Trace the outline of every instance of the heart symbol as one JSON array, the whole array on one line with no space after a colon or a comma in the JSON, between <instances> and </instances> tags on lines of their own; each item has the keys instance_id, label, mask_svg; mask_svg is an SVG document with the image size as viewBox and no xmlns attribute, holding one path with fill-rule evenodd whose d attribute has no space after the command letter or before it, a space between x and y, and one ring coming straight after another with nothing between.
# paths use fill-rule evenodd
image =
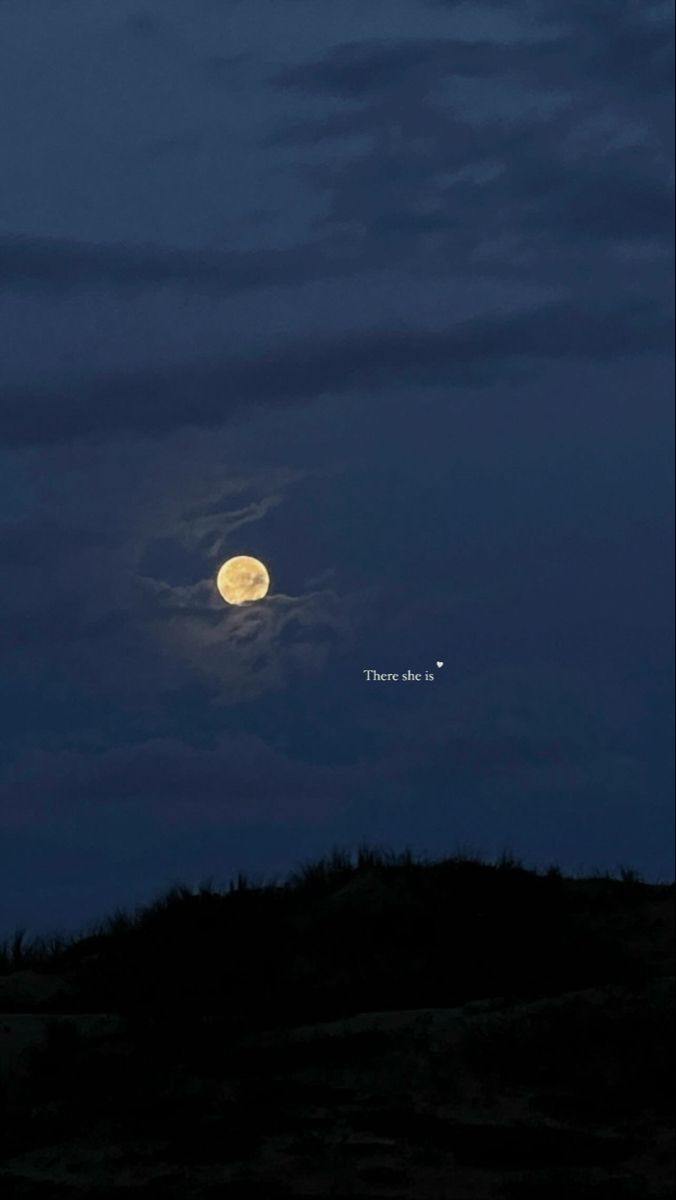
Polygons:
<instances>
[{"instance_id":1,"label":"heart symbol","mask_svg":"<svg viewBox=\"0 0 676 1200\"><path fill-rule=\"evenodd\" d=\"M440 668L444 666L444 662L442 661L437 661L436 664L437 668Z\"/></svg>"}]
</instances>

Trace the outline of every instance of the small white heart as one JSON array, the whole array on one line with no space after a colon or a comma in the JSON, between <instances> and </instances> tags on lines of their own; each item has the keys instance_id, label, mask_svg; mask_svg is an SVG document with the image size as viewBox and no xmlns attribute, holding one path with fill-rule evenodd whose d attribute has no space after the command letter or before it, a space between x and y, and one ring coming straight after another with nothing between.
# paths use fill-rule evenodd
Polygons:
<instances>
[{"instance_id":1,"label":"small white heart","mask_svg":"<svg viewBox=\"0 0 676 1200\"><path fill-rule=\"evenodd\" d=\"M437 668L440 668L444 666L444 662L442 661L437 661L436 664Z\"/></svg>"}]
</instances>

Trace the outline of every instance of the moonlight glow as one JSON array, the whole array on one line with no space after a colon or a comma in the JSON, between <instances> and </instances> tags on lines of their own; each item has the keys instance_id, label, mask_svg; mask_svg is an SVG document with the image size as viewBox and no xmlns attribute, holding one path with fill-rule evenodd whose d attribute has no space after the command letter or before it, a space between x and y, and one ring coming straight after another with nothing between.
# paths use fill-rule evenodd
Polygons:
<instances>
[{"instance_id":1,"label":"moonlight glow","mask_svg":"<svg viewBox=\"0 0 676 1200\"><path fill-rule=\"evenodd\" d=\"M228 560L220 567L216 580L217 587L222 597L227 603L237 605L261 599L267 594L270 583L269 573L263 563L251 556L237 556Z\"/></svg>"}]
</instances>

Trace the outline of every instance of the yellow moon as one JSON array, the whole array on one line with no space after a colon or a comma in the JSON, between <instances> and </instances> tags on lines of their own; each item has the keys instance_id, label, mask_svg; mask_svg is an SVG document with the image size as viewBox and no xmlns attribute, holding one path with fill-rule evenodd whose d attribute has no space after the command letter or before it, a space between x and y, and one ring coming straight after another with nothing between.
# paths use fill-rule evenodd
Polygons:
<instances>
[{"instance_id":1,"label":"yellow moon","mask_svg":"<svg viewBox=\"0 0 676 1200\"><path fill-rule=\"evenodd\" d=\"M264 564L253 557L243 555L234 557L223 563L218 572L216 582L218 590L225 601L230 604L237 605L250 601L260 600L267 594L270 583L269 574Z\"/></svg>"}]
</instances>

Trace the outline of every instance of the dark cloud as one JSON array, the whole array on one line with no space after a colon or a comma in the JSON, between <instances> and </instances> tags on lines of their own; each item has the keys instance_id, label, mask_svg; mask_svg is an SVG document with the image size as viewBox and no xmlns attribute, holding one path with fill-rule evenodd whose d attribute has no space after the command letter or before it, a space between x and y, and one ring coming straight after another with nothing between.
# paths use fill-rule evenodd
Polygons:
<instances>
[{"instance_id":1,"label":"dark cloud","mask_svg":"<svg viewBox=\"0 0 676 1200\"><path fill-rule=\"evenodd\" d=\"M564 301L511 317L478 319L456 324L441 332L400 330L359 334L301 343L277 352L244 359L233 357L207 365L200 364L97 377L89 381L71 382L68 387L9 392L5 398L0 437L6 445L38 445L100 435L164 433L182 426L217 427L251 406L292 404L356 388L448 386L475 386L491 381L504 364L560 358L610 360L632 354L667 352L671 345L671 323L656 304L598 311Z\"/></svg>"},{"instance_id":2,"label":"dark cloud","mask_svg":"<svg viewBox=\"0 0 676 1200\"><path fill-rule=\"evenodd\" d=\"M316 95L324 94L347 100L401 98L402 91L428 95L441 79L457 77L502 79L503 84L520 78L534 85L581 87L596 89L620 82L625 93L670 93L673 86L673 11L656 18L652 4L630 0L590 5L536 0L532 21L533 40L470 40L458 38L415 38L408 40L357 41L334 47L320 60L297 65L279 72L271 80L278 86Z\"/></svg>"},{"instance_id":3,"label":"dark cloud","mask_svg":"<svg viewBox=\"0 0 676 1200\"><path fill-rule=\"evenodd\" d=\"M509 43L427 39L352 43L337 47L316 61L296 66L274 77L275 86L310 97L329 95L347 103L335 111L285 123L275 134L276 144L309 148L301 170L325 201L322 234L351 253L386 253L434 270L440 263L489 270L482 247L503 240L504 253L491 255L490 267L522 279L564 282L584 300L592 276L609 296L627 290L627 303L636 287L608 261L609 246L651 242L667 257L672 250L673 170L668 121L672 83L663 48L672 42L664 23L651 21L649 5L619 5L616 15L585 7L541 4L533 9L543 20L541 41ZM667 295L658 273L644 286ZM641 72L651 75L650 85L643 86Z\"/></svg>"},{"instance_id":4,"label":"dark cloud","mask_svg":"<svg viewBox=\"0 0 676 1200\"><path fill-rule=\"evenodd\" d=\"M132 806L139 816L150 812L171 823L217 825L225 819L237 823L261 819L277 824L324 822L376 786L390 788L393 811L403 797L415 797L419 780L445 778L447 788L475 787L484 780L494 785L546 772L553 776L618 767L631 771L633 746L626 743L621 709L613 713L613 697L587 674L537 667L529 669L494 670L451 685L441 720L438 701L429 690L390 708L387 717L379 704L367 703L362 713L370 753L366 756L350 744L342 762L336 755L324 713L315 728L315 737L329 755L295 754L293 749L246 732L191 732L179 738L151 737L110 748L41 751L15 760L5 777L3 788L16 814L9 826L51 819L60 809L75 815L86 806ZM344 739L349 723L344 716L335 737ZM277 732L289 734L286 723Z\"/></svg>"},{"instance_id":5,"label":"dark cloud","mask_svg":"<svg viewBox=\"0 0 676 1200\"><path fill-rule=\"evenodd\" d=\"M319 245L280 250L218 252L214 250L178 249L169 247L87 243L64 239L41 238L0 234L0 289L33 288L60 291L100 287L139 290L164 287L178 287L220 295L227 295L272 284L295 284L329 275L350 273L354 268L350 263L332 262Z\"/></svg>"},{"instance_id":6,"label":"dark cloud","mask_svg":"<svg viewBox=\"0 0 676 1200\"><path fill-rule=\"evenodd\" d=\"M20 803L17 825L40 818L48 820L61 805L72 814L89 805L134 805L170 823L180 822L183 826L263 820L277 824L322 820L349 791L349 772L318 766L291 758L253 736L242 733L222 736L212 745L190 744L184 741L158 738L88 754L68 752L36 754L31 761L17 761L7 778L2 791Z\"/></svg>"},{"instance_id":7,"label":"dark cloud","mask_svg":"<svg viewBox=\"0 0 676 1200\"><path fill-rule=\"evenodd\" d=\"M570 29L576 39L581 58L581 66L589 64L601 82L615 81L626 92L670 92L673 86L673 6L656 3L652 0L604 0L591 5L581 0L541 0L541 11Z\"/></svg>"},{"instance_id":8,"label":"dark cloud","mask_svg":"<svg viewBox=\"0 0 676 1200\"><path fill-rule=\"evenodd\" d=\"M673 227L673 191L664 178L649 178L638 172L628 173L607 169L589 172L589 178L568 183L559 196L552 196L553 203L547 212L539 215L540 227L557 227L581 237L624 242L634 240L669 240Z\"/></svg>"},{"instance_id":9,"label":"dark cloud","mask_svg":"<svg viewBox=\"0 0 676 1200\"><path fill-rule=\"evenodd\" d=\"M514 52L496 42L470 42L457 39L420 39L403 42L353 42L332 49L321 61L298 65L277 73L270 81L277 86L313 94L325 94L346 99L375 97L380 101L389 94L397 95L402 87L426 94L440 78L450 75L491 76L514 65Z\"/></svg>"}]
</instances>

